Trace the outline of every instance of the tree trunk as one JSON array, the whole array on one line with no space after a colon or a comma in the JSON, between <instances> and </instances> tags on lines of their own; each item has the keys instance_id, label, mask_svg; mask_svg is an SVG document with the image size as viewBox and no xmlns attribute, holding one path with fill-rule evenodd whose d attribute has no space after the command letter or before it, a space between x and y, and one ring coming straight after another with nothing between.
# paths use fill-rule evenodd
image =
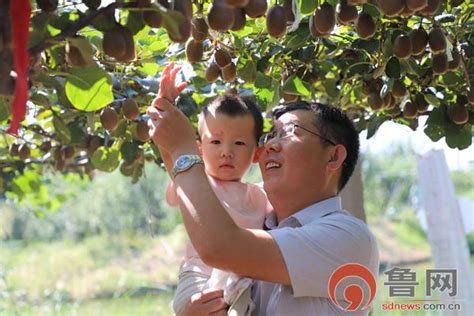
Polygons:
<instances>
[{"instance_id":1,"label":"tree trunk","mask_svg":"<svg viewBox=\"0 0 474 316\"><path fill-rule=\"evenodd\" d=\"M348 182L345 187L341 192L340 195L342 199L342 204L343 208L347 210L366 223L366 216L364 208L363 199L363 188L361 168L361 159L359 159L352 176Z\"/></svg>"},{"instance_id":2,"label":"tree trunk","mask_svg":"<svg viewBox=\"0 0 474 316\"><path fill-rule=\"evenodd\" d=\"M10 0L0 0L0 95L13 95L15 86L14 80L11 75L13 67L12 40L10 17L9 12L10 12L9 8Z\"/></svg>"},{"instance_id":3,"label":"tree trunk","mask_svg":"<svg viewBox=\"0 0 474 316\"><path fill-rule=\"evenodd\" d=\"M427 231L432 250L434 264L436 269L457 269L457 295L452 297L443 292L443 303L447 303L451 298L456 303L460 303L462 310L457 312L445 312L445 315L466 315L473 310L474 285L470 263L469 253L458 202L455 195L454 185L451 180L448 168L443 152L438 150L433 150L418 158L418 183L420 190L421 204L425 211L427 222Z\"/></svg>"}]
</instances>

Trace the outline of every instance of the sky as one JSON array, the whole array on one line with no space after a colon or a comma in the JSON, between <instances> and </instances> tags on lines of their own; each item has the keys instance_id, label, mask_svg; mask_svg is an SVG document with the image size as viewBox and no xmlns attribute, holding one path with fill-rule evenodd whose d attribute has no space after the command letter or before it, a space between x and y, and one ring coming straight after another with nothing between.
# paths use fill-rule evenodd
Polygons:
<instances>
[{"instance_id":1,"label":"sky","mask_svg":"<svg viewBox=\"0 0 474 316\"><path fill-rule=\"evenodd\" d=\"M374 153L382 153L397 144L409 143L417 154L421 155L433 149L438 149L443 150L449 167L452 170L466 169L470 166L474 166L474 144L464 150L452 149L447 146L444 138L435 143L423 132L424 128L426 117L422 117L419 122L419 126L417 130L413 131L408 127L389 121L383 124L372 138L368 140L366 138L366 131L362 132L360 137L361 143L361 150L365 151L369 150Z\"/></svg>"}]
</instances>

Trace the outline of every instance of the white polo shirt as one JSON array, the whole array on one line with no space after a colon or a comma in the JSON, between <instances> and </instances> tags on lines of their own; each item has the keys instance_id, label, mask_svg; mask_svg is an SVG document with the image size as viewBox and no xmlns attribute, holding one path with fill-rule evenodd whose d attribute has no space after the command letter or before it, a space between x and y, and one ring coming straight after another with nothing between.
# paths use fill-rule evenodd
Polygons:
<instances>
[{"instance_id":1,"label":"white polo shirt","mask_svg":"<svg viewBox=\"0 0 474 316\"><path fill-rule=\"evenodd\" d=\"M265 223L270 233L278 245L283 256L290 276L291 286L263 281L257 281L252 294L257 307L253 315L263 316L316 315L367 315L369 311L351 312L345 312L331 302L328 292L328 281L333 272L343 264L352 263L358 263L366 266L377 278L379 266L379 256L375 238L365 223L341 208L341 198L337 196L312 205L290 216L277 225L275 214L267 218ZM342 306L347 306L348 302L344 302L343 290L338 285L336 293L338 300Z\"/></svg>"}]
</instances>

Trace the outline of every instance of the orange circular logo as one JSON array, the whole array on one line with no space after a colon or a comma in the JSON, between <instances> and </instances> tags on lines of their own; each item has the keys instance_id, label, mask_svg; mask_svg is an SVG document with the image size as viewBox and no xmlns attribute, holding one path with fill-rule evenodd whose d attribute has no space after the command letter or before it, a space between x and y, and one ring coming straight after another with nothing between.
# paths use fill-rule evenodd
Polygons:
<instances>
[{"instance_id":1,"label":"orange circular logo","mask_svg":"<svg viewBox=\"0 0 474 316\"><path fill-rule=\"evenodd\" d=\"M350 311L363 310L369 308L375 297L376 291L376 280L372 272L368 268L363 265L354 263L350 263L348 264L344 264L334 271L329 280L328 287L328 292L332 302L339 308L346 311ZM355 278L362 279L368 287L369 292L366 304L362 306L364 299L364 292L359 284L354 283L346 285L344 289L344 299L350 303L346 308L343 308L336 298L336 289L341 281L347 278Z\"/></svg>"}]
</instances>

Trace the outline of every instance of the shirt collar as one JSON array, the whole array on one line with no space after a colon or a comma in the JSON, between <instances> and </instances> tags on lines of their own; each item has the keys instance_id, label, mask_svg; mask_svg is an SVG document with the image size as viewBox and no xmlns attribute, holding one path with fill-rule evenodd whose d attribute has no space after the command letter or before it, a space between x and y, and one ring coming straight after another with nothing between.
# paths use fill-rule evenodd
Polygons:
<instances>
[{"instance_id":1,"label":"shirt collar","mask_svg":"<svg viewBox=\"0 0 474 316\"><path fill-rule=\"evenodd\" d=\"M269 214L265 221L265 226L270 229L274 229L278 227L291 227L302 226L311 222L318 218L320 218L332 212L342 210L341 199L339 196L336 196L313 204L303 209L284 219L281 223L277 224L276 214L273 212Z\"/></svg>"}]
</instances>

